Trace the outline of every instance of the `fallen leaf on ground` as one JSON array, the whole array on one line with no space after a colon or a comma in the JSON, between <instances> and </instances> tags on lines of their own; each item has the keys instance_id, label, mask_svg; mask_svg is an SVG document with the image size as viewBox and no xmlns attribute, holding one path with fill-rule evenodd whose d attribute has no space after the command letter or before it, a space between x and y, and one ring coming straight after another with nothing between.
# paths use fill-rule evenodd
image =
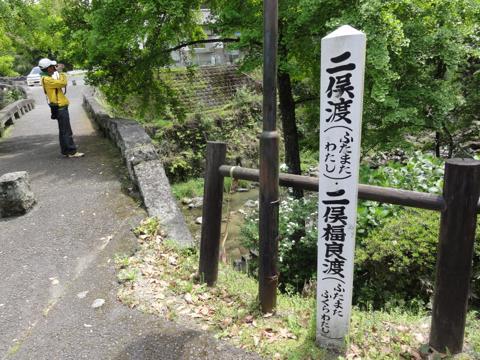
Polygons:
<instances>
[{"instance_id":1,"label":"fallen leaf on ground","mask_svg":"<svg viewBox=\"0 0 480 360\"><path fill-rule=\"evenodd\" d=\"M200 313L205 316L209 315L210 311L210 309L206 307L202 307L200 310Z\"/></svg>"},{"instance_id":2,"label":"fallen leaf on ground","mask_svg":"<svg viewBox=\"0 0 480 360\"><path fill-rule=\"evenodd\" d=\"M398 325L397 327L396 325L396 330L400 331L401 332L405 332L409 330L410 329L406 326L402 325Z\"/></svg>"},{"instance_id":3,"label":"fallen leaf on ground","mask_svg":"<svg viewBox=\"0 0 480 360\"><path fill-rule=\"evenodd\" d=\"M424 335L419 333L415 333L414 336L417 342L422 343L426 342L424 341L426 340Z\"/></svg>"},{"instance_id":4,"label":"fallen leaf on ground","mask_svg":"<svg viewBox=\"0 0 480 360\"><path fill-rule=\"evenodd\" d=\"M186 308L178 313L181 315L186 315L190 314L191 310L188 308Z\"/></svg>"},{"instance_id":5,"label":"fallen leaf on ground","mask_svg":"<svg viewBox=\"0 0 480 360\"><path fill-rule=\"evenodd\" d=\"M79 292L77 295L78 298L81 299L85 298L89 291L81 291L83 292Z\"/></svg>"},{"instance_id":6,"label":"fallen leaf on ground","mask_svg":"<svg viewBox=\"0 0 480 360\"><path fill-rule=\"evenodd\" d=\"M420 353L415 350L412 349L409 355L410 355L416 360L422 360L422 355L421 357Z\"/></svg>"},{"instance_id":7,"label":"fallen leaf on ground","mask_svg":"<svg viewBox=\"0 0 480 360\"><path fill-rule=\"evenodd\" d=\"M251 315L249 315L245 317L244 321L245 323L249 323L253 322L253 316Z\"/></svg>"},{"instance_id":8,"label":"fallen leaf on ground","mask_svg":"<svg viewBox=\"0 0 480 360\"><path fill-rule=\"evenodd\" d=\"M232 324L233 321L232 318L228 318L230 317L223 319L221 323L221 324L223 327L227 327Z\"/></svg>"},{"instance_id":9,"label":"fallen leaf on ground","mask_svg":"<svg viewBox=\"0 0 480 360\"><path fill-rule=\"evenodd\" d=\"M91 306L93 308L99 308L104 305L105 301L104 299L98 298L100 299L95 299Z\"/></svg>"},{"instance_id":10,"label":"fallen leaf on ground","mask_svg":"<svg viewBox=\"0 0 480 360\"><path fill-rule=\"evenodd\" d=\"M208 293L205 293L201 294L197 297L200 297L198 298L205 301L206 300L210 299L210 294Z\"/></svg>"},{"instance_id":11,"label":"fallen leaf on ground","mask_svg":"<svg viewBox=\"0 0 480 360\"><path fill-rule=\"evenodd\" d=\"M184 296L184 300L189 304L193 304L193 299L191 294L190 293L186 293Z\"/></svg>"}]
</instances>

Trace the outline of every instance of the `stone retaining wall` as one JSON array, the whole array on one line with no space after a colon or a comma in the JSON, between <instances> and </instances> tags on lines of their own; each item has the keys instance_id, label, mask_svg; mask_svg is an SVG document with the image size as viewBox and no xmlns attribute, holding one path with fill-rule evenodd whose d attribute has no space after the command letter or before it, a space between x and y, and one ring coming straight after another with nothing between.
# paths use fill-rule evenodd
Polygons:
<instances>
[{"instance_id":1,"label":"stone retaining wall","mask_svg":"<svg viewBox=\"0 0 480 360\"><path fill-rule=\"evenodd\" d=\"M201 109L204 111L213 109L223 106L233 99L238 89L244 86L256 91L261 91L261 84L257 84L255 81L245 74L240 72L236 65L219 65L217 66L204 66L192 69L184 69L178 68L161 71L159 75L161 79L167 83L174 92L178 94L178 98L188 113L192 113Z\"/></svg>"},{"instance_id":2,"label":"stone retaining wall","mask_svg":"<svg viewBox=\"0 0 480 360\"><path fill-rule=\"evenodd\" d=\"M86 92L83 97L83 106L89 115L95 122L103 134L114 142L119 149L127 167L131 179L138 188L149 216L158 218L163 230L167 233L167 237L184 246L193 246L193 239L188 229L183 216L172 194L169 182L158 154L150 138L145 131L143 127L133 120L110 117L94 96Z\"/></svg>"}]
</instances>

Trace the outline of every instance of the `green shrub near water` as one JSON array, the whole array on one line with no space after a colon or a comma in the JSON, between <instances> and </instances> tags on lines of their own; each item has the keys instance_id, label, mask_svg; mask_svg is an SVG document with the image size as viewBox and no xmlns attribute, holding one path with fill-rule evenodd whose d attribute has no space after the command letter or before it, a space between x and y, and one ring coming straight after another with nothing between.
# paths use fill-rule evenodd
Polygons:
<instances>
[{"instance_id":1,"label":"green shrub near water","mask_svg":"<svg viewBox=\"0 0 480 360\"><path fill-rule=\"evenodd\" d=\"M204 190L204 178L195 178L189 180L185 182L179 182L171 185L172 192L176 199L180 200L184 198L202 197ZM224 192L227 193L232 190L232 178L226 177L224 180ZM237 187L248 188L250 184L250 182L243 180L236 180Z\"/></svg>"},{"instance_id":2,"label":"green shrub near water","mask_svg":"<svg viewBox=\"0 0 480 360\"><path fill-rule=\"evenodd\" d=\"M203 178L195 178L189 180L185 182L176 183L172 185L172 191L174 196L179 200L183 198L191 198L199 196L202 196L204 188L204 182Z\"/></svg>"},{"instance_id":3,"label":"green shrub near water","mask_svg":"<svg viewBox=\"0 0 480 360\"><path fill-rule=\"evenodd\" d=\"M257 134L261 128L261 97L247 88L240 88L231 102L213 112L199 111L190 115L186 121L173 121L166 126L158 122L148 124L156 128L155 140L161 150L162 158L167 175L171 181L176 182L186 181L194 177L201 177L205 166L206 146L207 141L225 141L227 145L227 160L234 165L237 159L241 161L243 167L256 167L258 156L258 143Z\"/></svg>"},{"instance_id":4,"label":"green shrub near water","mask_svg":"<svg viewBox=\"0 0 480 360\"><path fill-rule=\"evenodd\" d=\"M395 217L386 222L384 226L374 230L357 245L355 257L355 287L354 300L356 304L368 307L378 308L387 303L394 303L391 305L402 305L406 301L416 299L427 304L433 292L440 221L440 214L432 211L413 209L407 209L402 211ZM477 231L473 260L474 268L472 280L472 296L474 301L480 294L480 282L478 278L480 274L480 232Z\"/></svg>"},{"instance_id":5,"label":"green shrub near water","mask_svg":"<svg viewBox=\"0 0 480 360\"><path fill-rule=\"evenodd\" d=\"M388 304L417 300L421 303L427 303L433 287L439 224L439 214L435 212L412 209L369 201L360 201L358 207L354 291L354 302L361 306L378 308ZM280 222L279 231L281 238L279 245L279 265L281 285L283 289L291 288L301 291L305 283L316 276L317 235L317 197L313 196L302 200L283 199L280 206ZM404 164L391 163L384 167L377 169L362 168L362 177L371 184L438 193L442 190L443 162L428 155L416 153ZM246 247L258 248L258 213L252 213L247 218L242 234ZM475 251L472 296L480 296L480 240L477 238ZM301 221L305 221L307 228L299 243L294 243L290 238L296 232Z\"/></svg>"},{"instance_id":6,"label":"green shrub near water","mask_svg":"<svg viewBox=\"0 0 480 360\"><path fill-rule=\"evenodd\" d=\"M4 108L7 105L23 98L22 94L19 90L15 89L11 89L13 90L8 90L4 92L0 98L0 109Z\"/></svg>"},{"instance_id":7,"label":"green shrub near water","mask_svg":"<svg viewBox=\"0 0 480 360\"><path fill-rule=\"evenodd\" d=\"M280 285L282 289L292 289L297 291L301 291L305 283L312 278L316 270L317 234L317 202L315 198L311 197L303 199L296 199L289 197L281 201L279 209L279 233L281 237L279 241L279 257ZM243 241L243 245L247 248L258 250L258 213L256 211L247 216L245 224L241 230L241 234ZM300 225L305 219L305 234L298 243L290 240L293 234L302 229ZM254 261L250 263L249 271L255 272L258 264Z\"/></svg>"}]
</instances>

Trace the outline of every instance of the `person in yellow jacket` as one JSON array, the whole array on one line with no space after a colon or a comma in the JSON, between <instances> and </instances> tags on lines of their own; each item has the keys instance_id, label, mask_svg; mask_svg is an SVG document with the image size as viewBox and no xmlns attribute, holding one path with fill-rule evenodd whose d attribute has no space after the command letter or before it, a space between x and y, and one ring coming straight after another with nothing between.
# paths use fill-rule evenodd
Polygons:
<instances>
[{"instance_id":1,"label":"person in yellow jacket","mask_svg":"<svg viewBox=\"0 0 480 360\"><path fill-rule=\"evenodd\" d=\"M57 119L59 128L59 136L61 152L64 156L72 158L82 157L85 155L77 151L77 148L73 139L73 134L70 123L70 119L68 109L69 101L62 90L62 89L67 87L67 78L65 74L57 72L57 63L49 59L45 58L39 61L39 66L42 71L42 85L51 108L51 119Z\"/></svg>"}]
</instances>

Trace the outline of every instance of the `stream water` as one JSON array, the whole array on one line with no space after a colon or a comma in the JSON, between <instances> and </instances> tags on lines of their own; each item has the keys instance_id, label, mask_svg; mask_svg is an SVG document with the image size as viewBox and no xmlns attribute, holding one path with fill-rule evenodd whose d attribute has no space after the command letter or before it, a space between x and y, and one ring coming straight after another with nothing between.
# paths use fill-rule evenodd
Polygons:
<instances>
[{"instance_id":1,"label":"stream water","mask_svg":"<svg viewBox=\"0 0 480 360\"><path fill-rule=\"evenodd\" d=\"M222 209L222 231L221 239L223 239L225 235L225 229L227 221L227 208L229 208L230 214L228 225L228 233L225 245L226 255L228 262L232 262L241 258L242 255L246 255L250 252L245 248L241 246L240 237L240 231L245 217L240 210L250 211L250 209L245 207L245 203L249 200L258 201L258 187L245 192L236 192L229 195L225 193ZM189 209L187 205L180 204L188 226L195 239L199 241L201 230L201 225L195 223L195 219L202 216L202 208L197 208Z\"/></svg>"}]
</instances>

